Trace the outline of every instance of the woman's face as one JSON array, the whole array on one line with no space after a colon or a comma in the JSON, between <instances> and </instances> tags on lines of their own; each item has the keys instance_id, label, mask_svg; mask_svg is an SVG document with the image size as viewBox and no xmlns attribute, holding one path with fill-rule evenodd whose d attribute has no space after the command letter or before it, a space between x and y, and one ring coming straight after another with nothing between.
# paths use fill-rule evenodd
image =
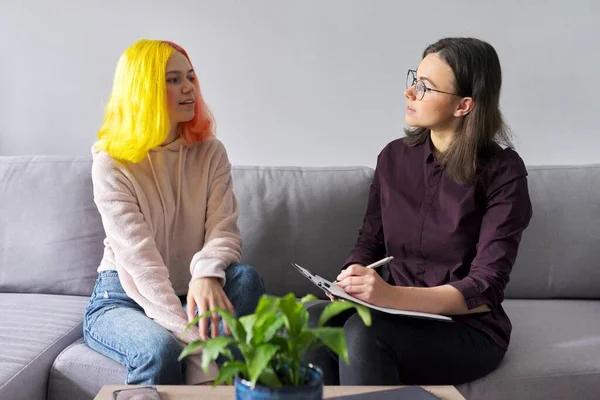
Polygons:
<instances>
[{"instance_id":1,"label":"woman's face","mask_svg":"<svg viewBox=\"0 0 600 400\"><path fill-rule=\"evenodd\" d=\"M454 73L448 64L436 54L432 53L426 56L421 62L417 70L416 77L418 84L414 84L404 92L407 102L405 120L408 126L428 128L432 130L441 130L457 122L457 118L465 114L456 111L460 109L462 97L450 94L455 92L454 83ZM424 92L416 89L423 88Z\"/></svg>"},{"instance_id":2,"label":"woman's face","mask_svg":"<svg viewBox=\"0 0 600 400\"><path fill-rule=\"evenodd\" d=\"M196 88L195 84L196 76L187 58L181 52L175 52L168 61L166 71L167 106L171 123L175 124L192 120L195 114Z\"/></svg>"}]
</instances>

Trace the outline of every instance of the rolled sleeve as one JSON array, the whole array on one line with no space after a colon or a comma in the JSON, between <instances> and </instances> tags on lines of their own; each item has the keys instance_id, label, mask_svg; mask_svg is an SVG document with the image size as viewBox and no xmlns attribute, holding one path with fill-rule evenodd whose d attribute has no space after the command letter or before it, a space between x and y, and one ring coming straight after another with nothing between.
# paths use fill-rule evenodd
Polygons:
<instances>
[{"instance_id":1,"label":"rolled sleeve","mask_svg":"<svg viewBox=\"0 0 600 400\"><path fill-rule=\"evenodd\" d=\"M470 270L467 277L449 284L461 292L469 309L473 309L486 304L492 309L498 307L504 299L504 292L517 255L522 233L527 227L532 216L532 211L527 180L527 171L520 157L513 152L512 159L504 160L504 165L495 168L489 175L486 193L487 200L478 241L476 255L471 264Z\"/></svg>"}]
</instances>

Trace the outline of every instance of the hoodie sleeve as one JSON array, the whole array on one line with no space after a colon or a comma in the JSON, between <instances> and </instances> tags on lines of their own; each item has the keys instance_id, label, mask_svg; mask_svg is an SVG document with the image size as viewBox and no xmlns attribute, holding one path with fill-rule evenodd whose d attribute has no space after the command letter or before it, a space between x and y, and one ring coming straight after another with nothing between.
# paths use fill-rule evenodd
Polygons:
<instances>
[{"instance_id":1,"label":"hoodie sleeve","mask_svg":"<svg viewBox=\"0 0 600 400\"><path fill-rule=\"evenodd\" d=\"M92 169L94 200L101 216L108 243L114 255L121 283L127 294L131 298L143 308L146 315L171 332L181 341L188 343L198 337L198 330L195 326L186 332L187 317L170 281L168 271L158 250L151 232L140 210L133 186L123 170L106 153L98 153L95 158Z\"/></svg>"},{"instance_id":2,"label":"hoodie sleeve","mask_svg":"<svg viewBox=\"0 0 600 400\"><path fill-rule=\"evenodd\" d=\"M211 170L208 184L207 205L205 225L205 238L203 248L193 256L190 266L192 280L205 277L218 277L223 287L225 284L225 270L233 263L240 262L242 242L237 223L239 212L237 200L234 194L230 163L225 149L221 142L215 140L217 150L212 154Z\"/></svg>"}]
</instances>

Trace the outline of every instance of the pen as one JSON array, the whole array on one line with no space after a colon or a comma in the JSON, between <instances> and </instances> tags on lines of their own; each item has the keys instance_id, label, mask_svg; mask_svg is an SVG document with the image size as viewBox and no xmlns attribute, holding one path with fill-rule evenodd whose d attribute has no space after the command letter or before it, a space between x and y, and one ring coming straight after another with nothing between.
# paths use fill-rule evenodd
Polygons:
<instances>
[{"instance_id":1,"label":"pen","mask_svg":"<svg viewBox=\"0 0 600 400\"><path fill-rule=\"evenodd\" d=\"M388 263L395 258L392 256L380 260L365 267L368 268L375 268Z\"/></svg>"},{"instance_id":2,"label":"pen","mask_svg":"<svg viewBox=\"0 0 600 400\"><path fill-rule=\"evenodd\" d=\"M371 268L376 268L380 266L388 263L395 258L392 256L390 256L378 261L373 263L366 266L366 268L373 269ZM332 283L337 283L338 281L336 280Z\"/></svg>"}]
</instances>

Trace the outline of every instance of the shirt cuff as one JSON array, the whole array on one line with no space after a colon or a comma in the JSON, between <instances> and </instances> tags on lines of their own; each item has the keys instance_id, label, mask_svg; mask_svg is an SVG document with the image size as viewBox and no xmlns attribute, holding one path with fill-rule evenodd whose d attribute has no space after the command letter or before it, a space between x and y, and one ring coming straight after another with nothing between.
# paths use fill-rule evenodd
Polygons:
<instances>
[{"instance_id":1,"label":"shirt cuff","mask_svg":"<svg viewBox=\"0 0 600 400\"><path fill-rule=\"evenodd\" d=\"M199 278L205 278L209 277L218 278L220 282L222 287L224 287L226 282L226 276L225 271L223 267L224 261L217 259L203 259L196 262L194 266L192 277L192 281Z\"/></svg>"},{"instance_id":2,"label":"shirt cuff","mask_svg":"<svg viewBox=\"0 0 600 400\"><path fill-rule=\"evenodd\" d=\"M463 279L455 282L450 282L449 284L458 290L463 295L468 309L470 310L474 309L483 305L488 305L491 309L491 303L483 296L476 283L469 276Z\"/></svg>"}]
</instances>

